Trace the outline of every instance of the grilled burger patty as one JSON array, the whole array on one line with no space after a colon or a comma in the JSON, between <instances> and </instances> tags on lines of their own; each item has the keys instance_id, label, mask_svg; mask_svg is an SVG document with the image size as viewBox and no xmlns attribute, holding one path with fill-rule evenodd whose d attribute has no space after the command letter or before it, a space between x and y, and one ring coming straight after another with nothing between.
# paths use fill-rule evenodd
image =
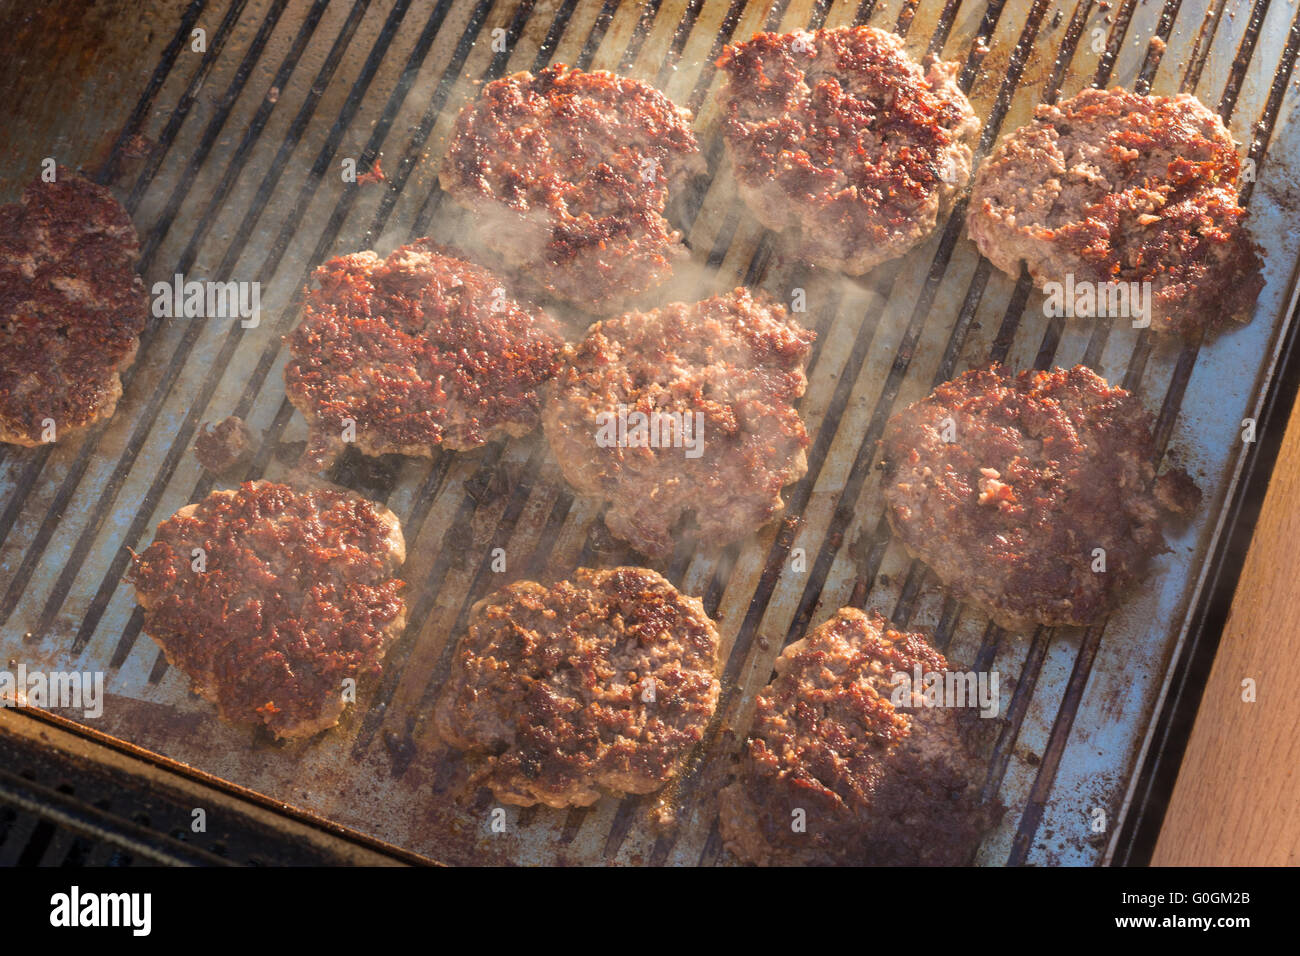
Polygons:
<instances>
[{"instance_id":1,"label":"grilled burger patty","mask_svg":"<svg viewBox=\"0 0 1300 956\"><path fill-rule=\"evenodd\" d=\"M196 693L215 704L223 720L264 724L280 738L306 737L337 724L344 707L344 679L374 680L390 640L404 627L406 609L399 593L404 584L391 576L406 554L397 519L386 507L333 489L301 492L280 484L259 480L232 491L217 490L158 525L154 542L134 560L128 576L144 609L144 631L160 645L169 662L189 676Z\"/></svg>"},{"instance_id":2,"label":"grilled burger patty","mask_svg":"<svg viewBox=\"0 0 1300 956\"><path fill-rule=\"evenodd\" d=\"M693 515L700 540L719 545L740 539L778 515L784 508L780 489L805 474L808 437L794 404L807 387L804 369L815 334L801 327L775 300L740 289L693 304L675 303L649 313L632 313L593 324L550 385L543 417L546 434L567 480L580 492L610 500L605 520L610 531L649 556L662 556L672 551L672 529L685 514ZM602 421L623 429L626 435L602 431ZM639 414L648 427L637 429Z\"/></svg>"},{"instance_id":3,"label":"grilled burger patty","mask_svg":"<svg viewBox=\"0 0 1300 956\"><path fill-rule=\"evenodd\" d=\"M1190 95L1144 96L1119 88L1106 91L1090 89L1058 104L1038 106L1034 121L1005 137L976 174L967 220L969 235L995 266L1015 277L1023 259L1038 288L1073 275L1075 282L1150 282L1152 330L1189 334L1201 329L1215 331L1249 319L1263 284L1259 254L1244 225L1247 213L1236 202L1240 167L1236 144L1219 117Z\"/></svg>"},{"instance_id":4,"label":"grilled burger patty","mask_svg":"<svg viewBox=\"0 0 1300 956\"><path fill-rule=\"evenodd\" d=\"M647 84L605 72L585 72L557 64L535 74L521 73L486 84L479 98L460 113L439 177L445 191L475 214L481 238L550 295L589 310L608 310L665 280L686 250L664 216L670 189L704 168L691 127L691 115Z\"/></svg>"},{"instance_id":5,"label":"grilled burger patty","mask_svg":"<svg viewBox=\"0 0 1300 956\"><path fill-rule=\"evenodd\" d=\"M435 723L443 739L454 747L482 753L480 779L503 802L520 805L587 806L606 792L617 795L654 792L679 771L713 713L720 693L716 675L719 635L698 599L682 596L664 577L648 569L624 567L610 570L577 569L573 580L547 587L532 581L519 581L478 602L471 610L468 629L456 649L453 668L436 709Z\"/></svg>"},{"instance_id":6,"label":"grilled burger patty","mask_svg":"<svg viewBox=\"0 0 1300 956\"><path fill-rule=\"evenodd\" d=\"M1166 550L1160 527L1167 514L1191 512L1199 502L1199 492L1185 472L1174 469L1156 478L1152 419L1137 398L1080 365L1070 370L1009 372L998 367L969 371L893 417L886 427L878 449L883 462L883 487L889 524L906 548L933 570L954 597L984 609L1004 628L1023 631L1035 625L1088 625L1106 616L1145 574L1151 557Z\"/></svg>"},{"instance_id":7,"label":"grilled burger patty","mask_svg":"<svg viewBox=\"0 0 1300 956\"><path fill-rule=\"evenodd\" d=\"M981 125L955 80L957 65L929 56L923 67L908 56L900 36L868 27L846 27L788 34L760 33L747 42L728 47L718 62L728 79L723 94L724 131L739 191L757 218L771 230L796 232L799 253L812 263L858 275L913 248L934 230L939 215L969 180L973 144Z\"/></svg>"},{"instance_id":8,"label":"grilled burger patty","mask_svg":"<svg viewBox=\"0 0 1300 956\"><path fill-rule=\"evenodd\" d=\"M47 441L46 420L53 420L55 438L112 415L122 392L120 372L132 364L147 317L148 303L143 283L133 270L139 254L138 238L129 216L108 190L58 167L55 182L35 181L26 187L20 203L0 206L0 441L31 447Z\"/></svg>"},{"instance_id":9,"label":"grilled burger patty","mask_svg":"<svg viewBox=\"0 0 1300 956\"><path fill-rule=\"evenodd\" d=\"M355 425L355 446L369 456L391 453L430 457L439 445L458 450L471 449L499 437L521 435L533 429L540 419L539 386L558 369L564 342L559 326L542 309L508 296L504 279L423 239L398 249L385 259L369 251L332 259L314 273L319 287L308 294L302 320L287 340L291 356L284 370L288 397L309 421L311 435L304 459L311 468L325 467L344 450L344 429L350 419Z\"/></svg>"},{"instance_id":10,"label":"grilled burger patty","mask_svg":"<svg viewBox=\"0 0 1300 956\"><path fill-rule=\"evenodd\" d=\"M755 717L738 780L719 792L720 830L725 847L746 863L792 865L959 865L969 863L982 837L1000 816L1001 808L979 803L979 785L986 769L974 753L967 714L953 707L896 706L891 701L896 673L941 674L948 669L947 661L918 634L895 631L880 614L846 607L802 639L786 647L776 662L777 676L757 697ZM800 817L806 829L794 828Z\"/></svg>"}]
</instances>

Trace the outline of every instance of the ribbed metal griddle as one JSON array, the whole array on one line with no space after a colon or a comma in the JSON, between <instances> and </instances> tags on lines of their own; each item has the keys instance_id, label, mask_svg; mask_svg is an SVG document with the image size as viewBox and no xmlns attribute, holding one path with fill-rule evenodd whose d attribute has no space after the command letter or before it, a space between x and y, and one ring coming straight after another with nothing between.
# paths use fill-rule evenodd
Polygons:
<instances>
[{"instance_id":1,"label":"ribbed metal griddle","mask_svg":"<svg viewBox=\"0 0 1300 956\"><path fill-rule=\"evenodd\" d=\"M107 670L110 700L95 729L415 853L450 862L713 864L722 860L713 799L780 648L845 604L878 606L898 623L924 627L959 669L995 669L1002 675L1003 713L990 738L987 789L1011 809L980 852L982 863L1091 864L1110 860L1149 735L1226 527L1225 517L1251 449L1240 441L1241 419L1259 416L1288 332L1300 238L1290 224L1297 145L1295 68L1300 19L1287 2L1122 2L619 2L612 0L317 2L196 0L158 24L157 63L97 173L126 201L143 238L146 283L172 277L262 282L261 327L211 320L153 321L115 418L84 436L35 450L0 449L0 657L50 669ZM491 832L491 795L456 799L465 763L436 744L428 717L471 603L514 577L562 578L577 566L642 562L603 532L597 504L573 498L539 437L421 460L344 461L334 478L390 505L402 520L408 546L410 627L388 656L384 675L336 730L294 746L220 723L146 636L123 571L159 521L216 487L189 453L198 424L238 413L268 438L245 478L284 476L300 451L306 428L283 395L281 336L296 323L299 291L324 257L371 247L383 252L422 234L454 243L464 219L437 188L436 170L454 115L484 80L553 62L615 70L650 81L691 110L714 177L673 207L695 257L664 295L695 298L745 282L785 298L803 288L818 336L801 410L813 437L807 477L787 490L788 519L721 553L680 551L660 567L720 621L727 664L719 713L688 774L662 797L623 799L569 812L508 808L506 833ZM1209 344L1170 342L1106 321L1047 321L1026 276L1015 282L992 269L962 234L963 203L921 249L856 281L824 274L787 259L736 199L717 128L715 60L724 44L756 31L856 23L897 30L916 54L931 50L963 64L960 80L985 123L977 164L1001 134L1027 121L1035 105L1092 85L1194 93L1221 113L1254 162L1258 180L1242 187L1266 258L1268 284L1251 325ZM957 373L996 358L1016 368L1083 362L1138 393L1158 417L1159 446L1198 475L1207 503L1131 602L1103 626L1007 634L953 601L891 538L883 516L873 448L890 413ZM29 132L26 151L5 157L4 182L22 183L56 147ZM382 153L383 183L343 183L342 159L367 170ZM506 548L508 573L495 574L488 563L493 548ZM196 25L207 30L206 54L188 47ZM676 825L654 823L667 807Z\"/></svg>"}]
</instances>

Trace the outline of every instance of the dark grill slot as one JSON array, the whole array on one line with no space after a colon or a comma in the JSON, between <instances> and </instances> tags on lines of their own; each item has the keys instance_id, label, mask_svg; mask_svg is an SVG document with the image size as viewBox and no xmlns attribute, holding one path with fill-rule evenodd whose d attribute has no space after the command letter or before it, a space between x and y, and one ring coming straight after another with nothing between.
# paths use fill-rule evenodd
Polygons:
<instances>
[{"instance_id":1,"label":"dark grill slot","mask_svg":"<svg viewBox=\"0 0 1300 956\"><path fill-rule=\"evenodd\" d=\"M185 865L262 865L270 858L283 865L394 863L392 857L354 847L325 834L313 833L299 824L275 826L252 810L161 768L76 740L64 729L36 727L44 721L22 719L6 713L0 722L0 865L80 866ZM194 832L190 826L195 807L206 810L206 832Z\"/></svg>"}]
</instances>

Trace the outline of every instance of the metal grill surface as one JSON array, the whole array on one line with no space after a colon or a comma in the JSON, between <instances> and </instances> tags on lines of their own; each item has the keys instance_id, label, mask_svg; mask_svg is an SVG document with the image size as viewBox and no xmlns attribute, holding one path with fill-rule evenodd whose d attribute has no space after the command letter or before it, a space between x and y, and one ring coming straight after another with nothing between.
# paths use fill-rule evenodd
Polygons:
<instances>
[{"instance_id":1,"label":"metal grill surface","mask_svg":"<svg viewBox=\"0 0 1300 956\"><path fill-rule=\"evenodd\" d=\"M55 447L0 449L0 658L55 670L106 670L109 700L94 728L407 850L447 862L710 864L727 860L717 836L714 794L749 725L754 694L767 682L782 646L844 605L877 606L899 623L927 628L956 667L1001 673L1003 709L989 740L987 790L1010 809L979 855L981 863L1092 864L1107 861L1160 702L1245 458L1241 420L1257 416L1290 314L1300 236L1289 224L1299 132L1292 124L1300 15L1291 3L1176 0L933 2L513 0L195 0L159 28L170 35L146 84L126 90L136 105L97 176L125 200L143 239L146 284L174 276L261 282L262 323L153 319L115 418ZM313 268L329 256L372 247L383 253L422 234L454 241L463 215L438 190L435 172L456 113L484 80L552 62L615 70L649 81L692 110L713 177L673 207L695 261L664 295L693 298L746 282L785 298L803 288L817 339L801 411L813 439L807 476L786 490L787 518L727 551L680 551L658 566L720 621L726 665L720 709L687 774L662 797L608 799L581 811L508 808L506 832L491 832L489 793L466 805L452 798L466 767L436 741L428 717L471 603L505 582L489 568L492 548L506 549L510 577L558 578L585 564L643 563L601 535L599 505L573 497L538 436L426 460L345 461L333 477L394 509L407 535L410 625L339 729L291 746L219 722L148 638L122 573L162 519L216 487L189 452L199 424L237 413L268 438L244 477L284 477L307 434L283 393L281 336L295 324L300 293ZM857 23L897 30L915 54L931 50L963 64L960 79L985 124L975 162L1039 104L1092 85L1193 93L1221 113L1255 167L1242 192L1266 255L1267 283L1253 323L1210 344L1170 342L1106 322L1045 320L1037 293L991 268L962 234L963 201L924 246L857 281L828 276L789 260L737 200L717 130L715 59L726 42L766 29ZM993 358L1018 368L1085 363L1136 392L1157 416L1160 449L1197 475L1206 503L1135 597L1102 626L1008 634L945 598L937 581L892 541L883 516L873 448L889 415L951 376ZM5 182L30 179L45 143L6 156ZM342 182L342 159L365 171L381 155L386 180L365 186ZM125 148L137 132L154 145L142 161ZM193 27L207 30L206 53L189 52ZM674 811L675 826L655 826L660 803Z\"/></svg>"}]
</instances>

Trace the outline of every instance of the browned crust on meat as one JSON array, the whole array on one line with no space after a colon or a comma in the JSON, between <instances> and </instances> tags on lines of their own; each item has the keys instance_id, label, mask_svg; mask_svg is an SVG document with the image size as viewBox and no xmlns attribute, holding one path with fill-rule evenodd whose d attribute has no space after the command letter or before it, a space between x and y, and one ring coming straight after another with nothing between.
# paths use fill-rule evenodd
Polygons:
<instances>
[{"instance_id":1,"label":"browned crust on meat","mask_svg":"<svg viewBox=\"0 0 1300 956\"><path fill-rule=\"evenodd\" d=\"M391 453L429 457L441 446L457 450L472 449L496 438L523 435L537 426L540 414L539 386L558 370L564 342L559 325L541 308L511 296L504 280L486 269L457 256L424 238L394 251L386 260L369 251L336 258L315 271L318 287L308 294L300 324L286 339L292 356L284 369L289 400L308 418L311 434L303 463L321 469L344 451L343 432L348 419L355 423L355 445L371 457Z\"/></svg>"},{"instance_id":2,"label":"browned crust on meat","mask_svg":"<svg viewBox=\"0 0 1300 956\"><path fill-rule=\"evenodd\" d=\"M699 540L711 546L739 540L777 516L784 508L780 489L805 474L808 436L794 404L806 388L805 366L815 334L801 327L776 300L741 289L694 304L674 303L648 313L631 313L591 325L584 340L569 350L567 363L549 386L543 426L566 478L578 491L610 501L605 520L610 531L649 556L663 556L672 550L672 528L686 515L693 517ZM688 458L684 447L632 447L598 444L599 415L618 415L622 406L628 414L674 413L702 423L702 455Z\"/></svg>"},{"instance_id":3,"label":"browned crust on meat","mask_svg":"<svg viewBox=\"0 0 1300 956\"><path fill-rule=\"evenodd\" d=\"M535 74L519 73L485 85L478 99L461 111L439 177L445 191L475 214L480 237L549 294L585 309L606 311L663 282L687 251L663 215L671 188L704 169L687 111L647 84L605 72L586 72L555 64Z\"/></svg>"},{"instance_id":4,"label":"browned crust on meat","mask_svg":"<svg viewBox=\"0 0 1300 956\"><path fill-rule=\"evenodd\" d=\"M1002 814L999 806L980 803L979 783L985 771L963 726L972 717L953 708L897 706L892 702L896 673L941 674L949 669L945 659L920 634L896 631L880 614L846 607L802 639L785 648L776 663L777 677L760 694L739 780L720 791L720 831L725 847L743 861L757 864L958 865L969 863L983 836ZM802 809L806 832L794 831L794 811Z\"/></svg>"},{"instance_id":5,"label":"browned crust on meat","mask_svg":"<svg viewBox=\"0 0 1300 956\"><path fill-rule=\"evenodd\" d=\"M577 569L573 579L547 587L532 581L517 582L475 604L435 714L435 723L444 741L482 756L478 777L504 803L558 807L591 805L603 794L652 793L676 774L700 739L718 701L718 633L698 598L682 596L664 577L648 569L624 567L607 570Z\"/></svg>"},{"instance_id":6,"label":"browned crust on meat","mask_svg":"<svg viewBox=\"0 0 1300 956\"><path fill-rule=\"evenodd\" d=\"M383 506L346 492L322 490L300 493L285 485L260 480L231 491L215 491L160 524L153 543L134 559L128 577L144 610L144 631L161 646L170 664L188 675L196 693L215 704L221 717L234 723L263 723L280 738L303 738L335 725L344 709L343 680L374 681L389 642L404 628L406 610L399 593L404 583L390 576L406 557L398 519ZM194 548L204 549L204 570L194 570Z\"/></svg>"},{"instance_id":7,"label":"browned crust on meat","mask_svg":"<svg viewBox=\"0 0 1300 956\"><path fill-rule=\"evenodd\" d=\"M1025 371L1015 375L996 367L967 372L890 419L880 443L886 510L892 529L909 551L932 568L953 597L977 605L1010 631L1042 625L1088 625L1105 617L1146 574L1151 557L1165 550L1161 527L1168 509L1189 512L1200 498L1189 477L1175 469L1156 479L1152 418L1137 398L1082 366L1053 372ZM1093 571L1097 547L1104 550L1105 572Z\"/></svg>"},{"instance_id":8,"label":"browned crust on meat","mask_svg":"<svg viewBox=\"0 0 1300 956\"><path fill-rule=\"evenodd\" d=\"M1220 118L1191 95L1144 96L1118 88L1107 91L1088 89L1058 104L1039 106L1033 122L1005 137L977 173L968 213L968 232L983 254L1007 274L1018 275L1022 260L1039 288L1073 275L1076 282L1151 282L1152 330L1190 335L1202 329L1212 332L1249 320L1263 283L1259 250L1245 226L1247 213L1236 201L1240 164L1236 145Z\"/></svg>"},{"instance_id":9,"label":"browned crust on meat","mask_svg":"<svg viewBox=\"0 0 1300 956\"><path fill-rule=\"evenodd\" d=\"M144 285L133 269L139 254L138 238L129 216L108 190L59 167L54 182L35 181L26 187L20 203L0 206L0 441L27 446L44 444L45 420L53 420L57 438L111 416L122 393L120 372L133 362L148 311Z\"/></svg>"},{"instance_id":10,"label":"browned crust on meat","mask_svg":"<svg viewBox=\"0 0 1300 956\"><path fill-rule=\"evenodd\" d=\"M798 253L813 263L857 275L906 252L934 231L939 216L968 181L979 120L955 80L957 65L928 56L923 67L910 57L898 35L863 26L784 34L760 33L747 42L728 47L718 63L727 77L723 103L724 131L739 190L756 217L769 229L795 231Z\"/></svg>"},{"instance_id":11,"label":"browned crust on meat","mask_svg":"<svg viewBox=\"0 0 1300 956\"><path fill-rule=\"evenodd\" d=\"M256 451L257 441L248 426L240 417L231 415L224 419L214 427L210 422L201 426L194 446L195 456L206 469L215 474L222 474L249 463Z\"/></svg>"}]
</instances>

